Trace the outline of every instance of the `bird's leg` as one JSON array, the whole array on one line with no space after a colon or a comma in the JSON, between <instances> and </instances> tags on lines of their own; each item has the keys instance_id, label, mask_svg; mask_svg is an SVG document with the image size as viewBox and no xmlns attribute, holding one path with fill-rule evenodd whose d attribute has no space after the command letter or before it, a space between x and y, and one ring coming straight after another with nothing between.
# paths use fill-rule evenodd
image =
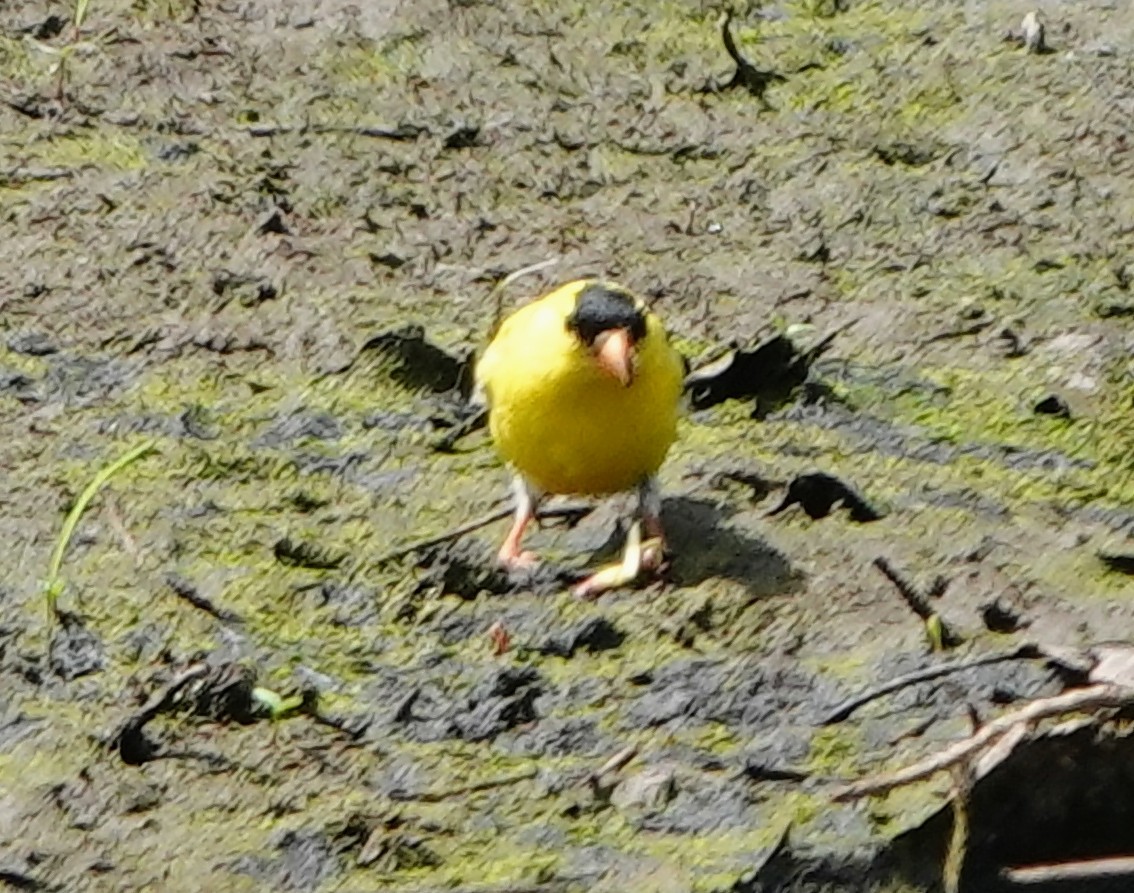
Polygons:
<instances>
[{"instance_id":1,"label":"bird's leg","mask_svg":"<svg viewBox=\"0 0 1134 893\"><path fill-rule=\"evenodd\" d=\"M642 482L638 489L639 512L646 535L645 543L639 539L636 531L632 531L621 563L608 566L591 575L575 586L573 591L576 596L592 600L605 592L637 581L642 573L657 575L664 571L666 564L664 531L661 520L661 506L660 491L657 479L652 476Z\"/></svg>"},{"instance_id":2,"label":"bird's leg","mask_svg":"<svg viewBox=\"0 0 1134 893\"><path fill-rule=\"evenodd\" d=\"M639 511L647 540L655 541L651 547L643 551L642 562L644 568L651 571L657 571L663 567L666 548L666 543L664 529L661 518L661 499L659 482L656 476L651 475L640 484L638 490Z\"/></svg>"},{"instance_id":3,"label":"bird's leg","mask_svg":"<svg viewBox=\"0 0 1134 893\"><path fill-rule=\"evenodd\" d=\"M523 551L521 545L523 536L527 527L534 518L542 494L537 490L520 474L516 474L513 479L513 488L515 500L515 508L513 525L498 552L498 563L508 570L513 570L530 568L539 562L535 553Z\"/></svg>"}]
</instances>

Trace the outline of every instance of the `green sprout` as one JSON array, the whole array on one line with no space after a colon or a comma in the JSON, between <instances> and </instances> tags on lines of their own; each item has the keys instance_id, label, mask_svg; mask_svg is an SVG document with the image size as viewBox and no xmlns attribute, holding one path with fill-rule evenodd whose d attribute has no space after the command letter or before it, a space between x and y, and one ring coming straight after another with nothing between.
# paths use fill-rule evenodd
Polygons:
<instances>
[{"instance_id":1,"label":"green sprout","mask_svg":"<svg viewBox=\"0 0 1134 893\"><path fill-rule=\"evenodd\" d=\"M926 635L931 648L934 653L945 651L944 636L944 629L942 621L939 614L933 612L925 621Z\"/></svg>"},{"instance_id":2,"label":"green sprout","mask_svg":"<svg viewBox=\"0 0 1134 893\"><path fill-rule=\"evenodd\" d=\"M44 588L50 620L56 613L57 601L65 586L65 582L60 575L63 561L69 544L80 519L99 490L116 474L155 449L156 441L151 439L133 448L116 460L99 471L82 492L67 515L51 556Z\"/></svg>"},{"instance_id":3,"label":"green sprout","mask_svg":"<svg viewBox=\"0 0 1134 893\"><path fill-rule=\"evenodd\" d=\"M271 720L275 721L281 719L303 707L306 700L303 695L296 695L288 698L284 698L274 691L263 687L255 687L252 691L252 699L267 711Z\"/></svg>"},{"instance_id":4,"label":"green sprout","mask_svg":"<svg viewBox=\"0 0 1134 893\"><path fill-rule=\"evenodd\" d=\"M57 98L60 103L64 101L69 70L68 65L71 56L80 49L89 49L92 45L81 41L81 31L88 10L89 0L76 0L73 12L71 41L62 47L54 47L29 37L25 38L29 43L41 51L56 57L57 61L49 73L57 73Z\"/></svg>"}]
</instances>

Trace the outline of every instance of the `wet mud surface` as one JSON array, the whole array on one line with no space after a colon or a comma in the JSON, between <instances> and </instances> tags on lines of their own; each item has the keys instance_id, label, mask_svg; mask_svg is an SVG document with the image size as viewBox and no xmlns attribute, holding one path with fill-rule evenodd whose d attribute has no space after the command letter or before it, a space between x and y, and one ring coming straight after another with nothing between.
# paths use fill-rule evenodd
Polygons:
<instances>
[{"instance_id":1,"label":"wet mud surface","mask_svg":"<svg viewBox=\"0 0 1134 893\"><path fill-rule=\"evenodd\" d=\"M1100 1L1049 8L1046 54L1006 38L1029 7L1006 0L915 8L887 1L737 7L729 28L751 69L735 80L715 9L697 2L603 3L92 0L76 37L67 6L32 0L0 6L0 534L7 548L0 603L0 886L26 890L679 891L939 889L948 820L946 778L855 803L832 803L829 785L915 760L969 733L972 723L1066 684L1042 661L1000 662L906 688L831 724L824 719L844 699L899 674L1033 640L1064 646L1131 637L1134 278L1130 10ZM509 306L554 282L589 274L616 277L650 298L701 377L662 479L673 560L665 581L583 602L568 594L571 579L620 553L627 501L614 498L547 521L531 537L549 567L535 579L510 579L490 565L506 520L443 536L506 505L507 480L482 429L438 446L467 419L467 360L492 325L491 287L506 273L554 256L559 262L507 290ZM986 889L1003 865L1131 851L1123 772L1127 738L1090 731L1034 742L973 797L968 888ZM50 621L43 590L63 520L96 473L148 438L156 449L116 473L81 515L60 567L59 615ZM960 644L932 654L925 623L873 563L881 556L909 579ZM1099 767L1084 777L1049 778L1055 798L1028 786L1050 765Z\"/></svg>"}]
</instances>

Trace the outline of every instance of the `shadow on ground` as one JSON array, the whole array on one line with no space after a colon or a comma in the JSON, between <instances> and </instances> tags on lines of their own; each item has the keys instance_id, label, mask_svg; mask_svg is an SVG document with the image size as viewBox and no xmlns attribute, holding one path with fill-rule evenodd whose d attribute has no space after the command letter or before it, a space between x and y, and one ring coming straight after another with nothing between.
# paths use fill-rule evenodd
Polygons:
<instances>
[{"instance_id":1,"label":"shadow on ground","mask_svg":"<svg viewBox=\"0 0 1134 893\"><path fill-rule=\"evenodd\" d=\"M736 512L726 505L691 496L676 496L665 499L663 513L674 556L670 578L680 587L695 587L709 580L728 579L742 586L752 600L801 591L804 585L803 575L793 567L788 557L764 540L748 535L729 522Z\"/></svg>"}]
</instances>

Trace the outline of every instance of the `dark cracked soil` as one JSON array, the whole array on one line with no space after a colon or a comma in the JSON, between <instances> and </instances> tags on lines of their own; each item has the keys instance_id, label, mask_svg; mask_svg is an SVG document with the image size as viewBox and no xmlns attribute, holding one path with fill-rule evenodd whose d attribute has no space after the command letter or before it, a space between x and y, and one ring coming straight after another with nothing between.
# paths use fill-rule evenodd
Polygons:
<instances>
[{"instance_id":1,"label":"dark cracked soil","mask_svg":"<svg viewBox=\"0 0 1134 893\"><path fill-rule=\"evenodd\" d=\"M711 4L488 0L92 0L77 34L67 4L23 0L0 4L0 529L8 550L0 585L0 887L25 890L578 891L924 890L941 884L949 779L938 778L858 803L833 804L829 784L914 760L968 733L970 720L1061 688L1042 661L997 663L902 690L830 725L823 719L844 698L900 673L1032 640L1066 646L1134 635L1131 587L1134 170L1126 124L1134 115L1134 14L1119 2L1046 3L1048 52L1029 53L1010 35L1029 8L1012 0L915 6L894 0L739 4L730 28L751 66L737 79ZM649 296L696 367L735 344L825 345L763 396L752 395L753 353L701 386L663 476L675 560L666 584L578 602L564 580L618 552L620 502L548 521L532 542L555 562L544 577L517 585L488 565L505 521L406 552L500 506L507 479L482 431L435 450L462 417L465 359L489 331L492 285L508 272L550 258L559 262L508 290L508 304L567 277L609 274ZM1037 745L975 795L967 888L986 890L1002 865L1132 851L1124 738L1081 734ZM148 439L155 449L118 471L84 511L62 560L57 617L48 623L43 586L64 518L97 472ZM881 556L921 588L957 643L946 656L929 651L924 623L872 563ZM1090 764L1079 797L1044 797L1054 769Z\"/></svg>"}]
</instances>

